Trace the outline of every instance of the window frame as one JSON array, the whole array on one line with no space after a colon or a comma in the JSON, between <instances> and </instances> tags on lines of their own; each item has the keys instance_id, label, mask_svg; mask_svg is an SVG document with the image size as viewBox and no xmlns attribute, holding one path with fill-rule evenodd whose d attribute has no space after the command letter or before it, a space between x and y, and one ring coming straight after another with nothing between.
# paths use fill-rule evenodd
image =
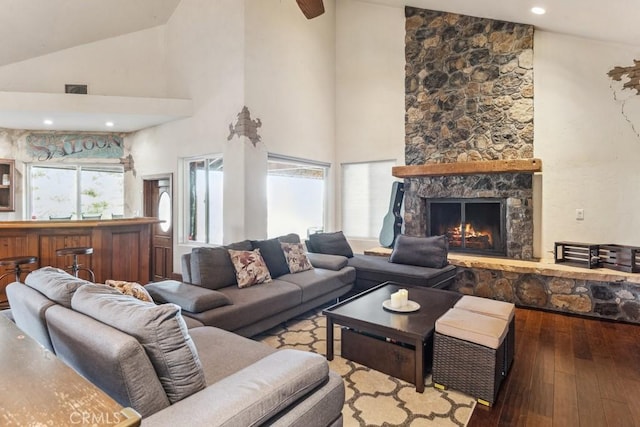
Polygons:
<instances>
[{"instance_id":1,"label":"window frame","mask_svg":"<svg viewBox=\"0 0 640 427\"><path fill-rule=\"evenodd\" d=\"M82 198L83 194L82 179L82 175L83 169L94 169L122 173L123 177L122 192L123 214L126 197L126 182L124 165L111 163L87 163L81 162L75 163L59 162L61 163L51 162L43 163L25 162L26 188L25 190L26 206L23 217L33 219L34 206L33 197L33 191L32 172L33 168L52 169L60 169L75 170L76 193L75 212L71 217L75 216L77 220L82 218ZM50 218L39 218L48 220Z\"/></svg>"},{"instance_id":2,"label":"window frame","mask_svg":"<svg viewBox=\"0 0 640 427\"><path fill-rule=\"evenodd\" d=\"M367 161L347 162L340 163L341 168L340 175L340 189L341 187L340 196L340 223L346 237L357 240L378 240L380 230L378 230L378 234L371 236L362 236L349 234L349 230L345 229L345 189L348 185L345 185L345 166L358 165L368 165L386 163L390 163L392 167L398 165L397 159L384 159ZM391 184L388 189L384 189L389 192L386 200L385 211L379 219L382 224L384 216L388 211L388 207L390 202L391 190ZM389 180L390 184L398 179L390 175Z\"/></svg>"},{"instance_id":3,"label":"window frame","mask_svg":"<svg viewBox=\"0 0 640 427\"><path fill-rule=\"evenodd\" d=\"M331 165L330 163L295 157L272 153L268 153L267 158L267 170L266 177L267 181L270 174L269 163L271 162L288 163L295 166L304 166L314 168L321 168L324 170L323 175L323 189L322 218L322 222L321 226L324 231L327 226L329 214L328 209L329 203L328 198L329 176L330 178ZM267 204L266 208L268 214L269 208L268 192L267 194ZM269 229L269 218L267 218L267 234ZM307 235L301 235L300 238L305 239ZM272 238L277 236L268 236Z\"/></svg>"},{"instance_id":4,"label":"window frame","mask_svg":"<svg viewBox=\"0 0 640 427\"><path fill-rule=\"evenodd\" d=\"M186 245L209 246L214 246L222 244L224 236L224 224L223 220L224 210L224 158L223 153L210 153L202 155L186 157L181 158L182 175L184 180L183 188L184 190L182 213L184 217L182 229L181 243ZM220 210L221 219L220 241L210 241L210 237L211 225L209 199L210 201L209 184L209 180L205 180L205 198L204 203L206 220L204 224L205 232L204 230L205 240L190 240L192 223L191 206L191 188L190 163L202 161L205 162L209 161L212 162L217 160L221 161L221 168L220 170L223 174L223 183L220 196L222 203Z\"/></svg>"}]
</instances>

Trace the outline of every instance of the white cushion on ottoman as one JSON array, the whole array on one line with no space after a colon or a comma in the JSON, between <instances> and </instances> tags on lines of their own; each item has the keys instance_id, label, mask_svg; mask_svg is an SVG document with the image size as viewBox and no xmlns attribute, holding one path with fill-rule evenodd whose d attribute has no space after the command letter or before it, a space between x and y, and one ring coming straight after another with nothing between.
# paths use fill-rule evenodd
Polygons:
<instances>
[{"instance_id":1,"label":"white cushion on ottoman","mask_svg":"<svg viewBox=\"0 0 640 427\"><path fill-rule=\"evenodd\" d=\"M508 330L508 324L506 320L484 315L461 309L451 308L435 322L435 331L441 334L478 344L489 348L496 349L500 346L504 339Z\"/></svg>"},{"instance_id":2,"label":"white cushion on ottoman","mask_svg":"<svg viewBox=\"0 0 640 427\"><path fill-rule=\"evenodd\" d=\"M515 314L515 305L511 303L473 296L465 295L454 305L454 308L462 309L502 319L510 323Z\"/></svg>"}]
</instances>

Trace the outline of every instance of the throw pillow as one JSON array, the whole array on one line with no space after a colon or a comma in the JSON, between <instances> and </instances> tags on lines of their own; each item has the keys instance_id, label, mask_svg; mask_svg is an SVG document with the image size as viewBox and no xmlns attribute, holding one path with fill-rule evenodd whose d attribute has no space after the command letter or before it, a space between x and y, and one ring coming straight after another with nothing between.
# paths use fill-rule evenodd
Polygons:
<instances>
[{"instance_id":1,"label":"throw pillow","mask_svg":"<svg viewBox=\"0 0 640 427\"><path fill-rule=\"evenodd\" d=\"M77 290L73 296L71 305L73 310L77 311L115 328L137 339L145 350L171 403L177 402L206 387L205 375L194 344L189 334L184 320L177 305L171 304L149 304L122 294L118 291L107 286L90 284L83 286Z\"/></svg>"},{"instance_id":2,"label":"throw pillow","mask_svg":"<svg viewBox=\"0 0 640 427\"><path fill-rule=\"evenodd\" d=\"M403 235L399 235L396 240L389 261L393 263L428 267L435 268L442 268L448 264L447 255L448 257L448 243L445 236L417 237Z\"/></svg>"},{"instance_id":3,"label":"throw pillow","mask_svg":"<svg viewBox=\"0 0 640 427\"><path fill-rule=\"evenodd\" d=\"M239 288L243 288L258 284L270 282L272 280L266 264L260 253L260 249L256 249L252 251L239 251L228 249L229 253L236 272L236 278Z\"/></svg>"},{"instance_id":4,"label":"throw pillow","mask_svg":"<svg viewBox=\"0 0 640 427\"><path fill-rule=\"evenodd\" d=\"M295 273L304 271L309 270L313 268L305 252L304 244L300 243L284 243L280 243L286 259L290 273Z\"/></svg>"},{"instance_id":5,"label":"throw pillow","mask_svg":"<svg viewBox=\"0 0 640 427\"><path fill-rule=\"evenodd\" d=\"M311 243L313 248L313 252L335 255L341 255L349 258L353 257L353 252L342 231L336 231L338 232L326 233L317 233L309 235L309 240Z\"/></svg>"},{"instance_id":6,"label":"throw pillow","mask_svg":"<svg viewBox=\"0 0 640 427\"><path fill-rule=\"evenodd\" d=\"M105 280L105 285L109 286L116 289L122 293L126 295L132 296L142 301L154 303L152 298L145 288L141 285L139 283L115 280Z\"/></svg>"},{"instance_id":7,"label":"throw pillow","mask_svg":"<svg viewBox=\"0 0 640 427\"><path fill-rule=\"evenodd\" d=\"M267 240L252 241L253 249L260 249L260 253L268 268L271 277L276 278L289 273L289 267L279 240L275 238Z\"/></svg>"}]
</instances>

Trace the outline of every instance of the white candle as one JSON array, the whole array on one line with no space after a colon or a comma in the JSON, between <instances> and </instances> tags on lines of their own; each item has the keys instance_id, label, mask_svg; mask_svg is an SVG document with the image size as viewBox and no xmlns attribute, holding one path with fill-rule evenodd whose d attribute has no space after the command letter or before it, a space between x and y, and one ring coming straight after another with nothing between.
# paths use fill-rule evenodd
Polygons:
<instances>
[{"instance_id":1,"label":"white candle","mask_svg":"<svg viewBox=\"0 0 640 427\"><path fill-rule=\"evenodd\" d=\"M402 294L399 292L395 292L390 295L390 304L391 308L399 308L403 306Z\"/></svg>"},{"instance_id":2,"label":"white candle","mask_svg":"<svg viewBox=\"0 0 640 427\"><path fill-rule=\"evenodd\" d=\"M408 291L405 289L400 289L398 292L401 294L401 298L402 306L406 306L408 303Z\"/></svg>"}]
</instances>

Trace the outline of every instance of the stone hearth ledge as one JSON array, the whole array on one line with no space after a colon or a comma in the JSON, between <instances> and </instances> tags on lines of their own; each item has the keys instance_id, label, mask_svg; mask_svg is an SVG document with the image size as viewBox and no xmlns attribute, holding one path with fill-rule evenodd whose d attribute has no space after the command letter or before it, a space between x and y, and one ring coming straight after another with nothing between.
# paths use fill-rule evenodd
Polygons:
<instances>
[{"instance_id":1,"label":"stone hearth ledge","mask_svg":"<svg viewBox=\"0 0 640 427\"><path fill-rule=\"evenodd\" d=\"M550 260L530 261L491 257L468 255L449 252L448 259L451 264L460 267L502 271L525 274L537 274L545 276L566 278L570 279L606 282L626 282L640 284L640 273L630 273L604 268L589 269L563 264L557 264ZM364 251L364 254L388 257L391 253L391 248L377 247Z\"/></svg>"}]
</instances>

